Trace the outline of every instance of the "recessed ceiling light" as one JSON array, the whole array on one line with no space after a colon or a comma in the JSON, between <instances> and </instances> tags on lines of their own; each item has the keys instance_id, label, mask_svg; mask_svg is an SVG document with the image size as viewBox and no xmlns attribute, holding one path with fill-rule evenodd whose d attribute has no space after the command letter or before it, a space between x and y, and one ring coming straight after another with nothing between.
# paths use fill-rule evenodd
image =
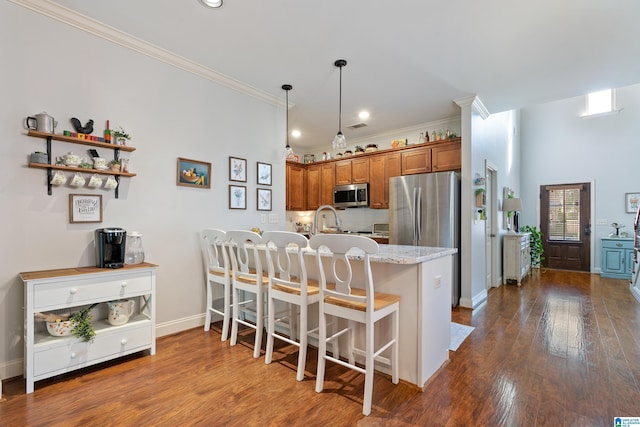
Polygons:
<instances>
[{"instance_id":1,"label":"recessed ceiling light","mask_svg":"<svg viewBox=\"0 0 640 427\"><path fill-rule=\"evenodd\" d=\"M223 0L200 0L200 1L204 6L212 8L218 8L222 6L223 2Z\"/></svg>"},{"instance_id":2,"label":"recessed ceiling light","mask_svg":"<svg viewBox=\"0 0 640 427\"><path fill-rule=\"evenodd\" d=\"M369 118L370 114L368 111L364 111L364 110L358 114L359 118L364 120L365 119Z\"/></svg>"},{"instance_id":3,"label":"recessed ceiling light","mask_svg":"<svg viewBox=\"0 0 640 427\"><path fill-rule=\"evenodd\" d=\"M301 132L298 130L292 130L291 135L292 136L296 138L299 138L301 136Z\"/></svg>"}]
</instances>

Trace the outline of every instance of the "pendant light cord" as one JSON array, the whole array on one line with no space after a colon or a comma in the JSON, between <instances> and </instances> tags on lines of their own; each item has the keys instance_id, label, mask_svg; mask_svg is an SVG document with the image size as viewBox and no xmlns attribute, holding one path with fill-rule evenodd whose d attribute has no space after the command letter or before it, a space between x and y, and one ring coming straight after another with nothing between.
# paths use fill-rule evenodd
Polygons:
<instances>
[{"instance_id":1,"label":"pendant light cord","mask_svg":"<svg viewBox=\"0 0 640 427\"><path fill-rule=\"evenodd\" d=\"M289 105L288 98L288 91L292 89L292 85L288 84L284 84L283 86L282 84L282 89L285 90L286 98L286 106L285 104L286 112L286 149L290 148L289 139L288 114L289 116L288 109Z\"/></svg>"},{"instance_id":2,"label":"pendant light cord","mask_svg":"<svg viewBox=\"0 0 640 427\"><path fill-rule=\"evenodd\" d=\"M340 67L340 74L339 93L339 131L341 134L341 107L342 87L342 64Z\"/></svg>"}]
</instances>

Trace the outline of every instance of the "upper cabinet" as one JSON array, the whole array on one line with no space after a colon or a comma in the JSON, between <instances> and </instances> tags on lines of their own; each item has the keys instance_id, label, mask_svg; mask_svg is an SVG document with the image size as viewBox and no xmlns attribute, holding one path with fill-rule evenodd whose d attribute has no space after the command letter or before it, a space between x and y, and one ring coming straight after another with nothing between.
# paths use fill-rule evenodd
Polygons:
<instances>
[{"instance_id":1,"label":"upper cabinet","mask_svg":"<svg viewBox=\"0 0 640 427\"><path fill-rule=\"evenodd\" d=\"M286 190L287 188L286 207L287 210L306 210L306 203L305 199L306 189L306 168L301 164L291 163L287 163L287 171Z\"/></svg>"},{"instance_id":2,"label":"upper cabinet","mask_svg":"<svg viewBox=\"0 0 640 427\"><path fill-rule=\"evenodd\" d=\"M395 176L455 170L461 169L461 138L454 138L449 140L432 142L412 146L356 155L346 159L332 160L306 164L287 162L287 197L286 206L287 210L314 210L323 205L332 205L334 186L361 183L369 183L369 191L370 209L388 209L388 179Z\"/></svg>"},{"instance_id":3,"label":"upper cabinet","mask_svg":"<svg viewBox=\"0 0 640 427\"><path fill-rule=\"evenodd\" d=\"M421 148L410 149L402 152L402 175L418 174L431 172L431 148L423 147Z\"/></svg>"},{"instance_id":4,"label":"upper cabinet","mask_svg":"<svg viewBox=\"0 0 640 427\"><path fill-rule=\"evenodd\" d=\"M335 185L345 185L359 183L369 183L369 167L370 157L364 157L362 158L355 158L346 160L342 160L335 162Z\"/></svg>"},{"instance_id":5,"label":"upper cabinet","mask_svg":"<svg viewBox=\"0 0 640 427\"><path fill-rule=\"evenodd\" d=\"M454 142L447 142L436 145L431 148L431 156L432 172L448 171L461 169L461 142L459 140Z\"/></svg>"},{"instance_id":6,"label":"upper cabinet","mask_svg":"<svg viewBox=\"0 0 640 427\"><path fill-rule=\"evenodd\" d=\"M377 209L385 209L389 207L389 178L401 175L401 153L389 153L370 158L370 169L369 198L370 208Z\"/></svg>"}]
</instances>

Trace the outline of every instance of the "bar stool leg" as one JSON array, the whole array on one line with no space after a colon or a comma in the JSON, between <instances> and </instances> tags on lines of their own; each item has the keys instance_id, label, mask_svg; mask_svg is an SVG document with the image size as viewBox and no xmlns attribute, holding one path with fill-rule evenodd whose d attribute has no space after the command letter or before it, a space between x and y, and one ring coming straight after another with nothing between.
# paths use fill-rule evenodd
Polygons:
<instances>
[{"instance_id":1,"label":"bar stool leg","mask_svg":"<svg viewBox=\"0 0 640 427\"><path fill-rule=\"evenodd\" d=\"M326 349L327 346L326 341L326 314L321 312L319 319L320 323L319 328L319 342L317 367L316 382L316 392L318 393L322 392L324 379L325 369L326 359L325 361Z\"/></svg>"}]
</instances>

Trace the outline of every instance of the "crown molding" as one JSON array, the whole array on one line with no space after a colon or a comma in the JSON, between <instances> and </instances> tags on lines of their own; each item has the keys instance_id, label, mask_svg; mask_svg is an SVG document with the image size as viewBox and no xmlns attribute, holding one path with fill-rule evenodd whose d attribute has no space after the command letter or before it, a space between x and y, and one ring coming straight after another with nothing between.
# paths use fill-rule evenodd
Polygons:
<instances>
[{"instance_id":1,"label":"crown molding","mask_svg":"<svg viewBox=\"0 0 640 427\"><path fill-rule=\"evenodd\" d=\"M454 100L455 103L462 108L467 107L471 107L480 115L483 120L486 120L490 115L490 113L483 103L477 95L471 96Z\"/></svg>"},{"instance_id":2,"label":"crown molding","mask_svg":"<svg viewBox=\"0 0 640 427\"><path fill-rule=\"evenodd\" d=\"M260 100L267 103L284 109L287 105L283 100L257 88L253 87L233 78L223 74L141 39L63 6L48 0L8 0L13 3L40 14L116 44L185 71L207 80Z\"/></svg>"}]
</instances>

